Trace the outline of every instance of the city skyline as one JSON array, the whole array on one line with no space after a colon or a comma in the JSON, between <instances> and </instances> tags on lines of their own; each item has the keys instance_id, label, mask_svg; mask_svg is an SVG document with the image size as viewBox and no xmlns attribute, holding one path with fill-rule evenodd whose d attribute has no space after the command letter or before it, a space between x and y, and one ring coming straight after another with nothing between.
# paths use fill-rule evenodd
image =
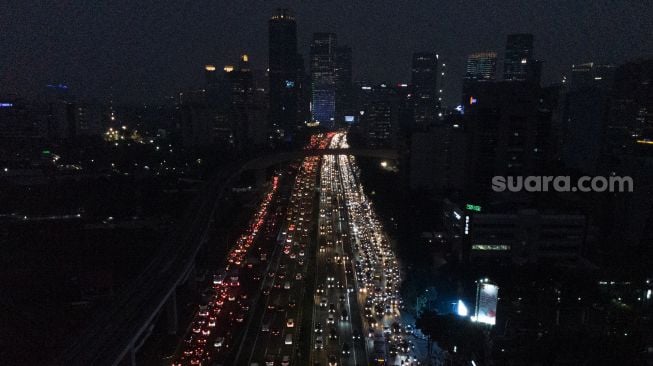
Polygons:
<instances>
[{"instance_id":1,"label":"city skyline","mask_svg":"<svg viewBox=\"0 0 653 366\"><path fill-rule=\"evenodd\" d=\"M199 85L202 79L201 67L205 64L223 65L245 53L249 54L254 69L265 69L267 65L267 40L266 21L279 4L260 3L250 4L226 4L222 7L207 3L196 3L194 7L180 11L173 6L132 8L129 4L82 6L71 3L41 7L27 11L21 3L9 9L4 26L7 36L0 41L5 53L0 60L0 92L30 96L40 92L47 83L67 83L76 94L100 97L112 95L119 101L140 102L155 102L182 89ZM646 35L653 33L653 27L645 21L652 10L640 4L577 3L546 7L539 5L487 3L479 6L469 5L454 6L419 2L391 11L393 3L381 2L371 6L343 3L341 7L291 2L297 21L298 48L308 70L309 49L313 32L338 32L340 43L352 45L354 79L374 82L409 82L412 52L436 51L447 65L449 76L445 81L444 104L453 105L457 102L467 55L480 50L496 51L499 56L498 66L501 71L506 36L511 33L532 33L535 38L533 58L544 61L543 84L559 81L562 75L571 73L571 65L588 62L619 63L648 56L653 43ZM485 14L492 14L493 22L482 21ZM382 15L389 11L394 15L389 20ZM425 37L410 37L423 33ZM42 56L33 59L29 54Z\"/></svg>"},{"instance_id":2,"label":"city skyline","mask_svg":"<svg viewBox=\"0 0 653 366\"><path fill-rule=\"evenodd\" d=\"M32 365L298 366L336 366L653 365L653 37L653 8L634 2L541 3L534 0L453 4L429 1L357 3L352 1L268 3L191 2L94 4L71 0L30 8L19 3L0 11L0 237L3 246L1 338L4 363Z\"/></svg>"}]
</instances>

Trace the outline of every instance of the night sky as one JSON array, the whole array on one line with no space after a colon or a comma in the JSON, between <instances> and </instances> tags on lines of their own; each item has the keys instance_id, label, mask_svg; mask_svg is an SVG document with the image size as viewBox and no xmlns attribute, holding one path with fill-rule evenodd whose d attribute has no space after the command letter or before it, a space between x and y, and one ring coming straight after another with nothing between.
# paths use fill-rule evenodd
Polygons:
<instances>
[{"instance_id":1,"label":"night sky","mask_svg":"<svg viewBox=\"0 0 653 366\"><path fill-rule=\"evenodd\" d=\"M290 7L296 12L300 48L306 57L312 33L319 31L337 32L340 44L352 45L354 56L354 76L356 80L409 82L411 52L434 49L443 57L448 69L445 95L449 103L457 102L466 54L474 51L495 50L502 57L506 34L517 32L529 32L535 34L535 57L544 60L544 82L554 82L573 64L590 61L619 63L629 59L651 56L653 52L653 7L648 0L537 1L533 0L467 1L420 0L330 1L250 1L186 0L171 1L133 0L92 1L70 0L32 1L26 0L4 0L0 6L0 93L16 92L29 97L51 82L67 82L78 96L105 96L112 92L121 101L155 100L183 88L202 85L204 63L233 64L240 53L248 53L255 68L264 69L267 65L267 20L276 7Z\"/></svg>"}]
</instances>

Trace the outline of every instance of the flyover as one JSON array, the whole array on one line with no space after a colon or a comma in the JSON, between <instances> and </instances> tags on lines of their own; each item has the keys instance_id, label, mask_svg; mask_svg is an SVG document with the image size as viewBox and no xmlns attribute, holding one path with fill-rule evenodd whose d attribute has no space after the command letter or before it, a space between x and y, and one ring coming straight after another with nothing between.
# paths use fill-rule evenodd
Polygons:
<instances>
[{"instance_id":1,"label":"flyover","mask_svg":"<svg viewBox=\"0 0 653 366\"><path fill-rule=\"evenodd\" d=\"M235 161L222 168L209 182L188 207L183 218L178 224L178 232L163 244L150 263L132 283L114 296L112 300L89 321L88 325L78 336L74 337L54 364L65 366L79 365L83 366L92 365L96 366L125 364L136 365L136 354L150 334L160 314L166 312L169 328L172 333L177 332L177 317L176 288L185 283L195 266L195 259L202 246L208 241L209 230L215 223L216 214L220 207L219 202L239 175L244 171L261 169L310 156L337 155L341 154L386 159L396 159L400 155L394 150L352 149L311 149L268 154L245 160Z\"/></svg>"}]
</instances>

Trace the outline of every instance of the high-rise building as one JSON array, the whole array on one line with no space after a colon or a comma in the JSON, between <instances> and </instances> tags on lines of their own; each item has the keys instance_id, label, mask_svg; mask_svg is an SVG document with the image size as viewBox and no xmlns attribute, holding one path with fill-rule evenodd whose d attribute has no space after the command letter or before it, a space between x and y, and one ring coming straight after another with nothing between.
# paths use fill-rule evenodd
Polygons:
<instances>
[{"instance_id":1,"label":"high-rise building","mask_svg":"<svg viewBox=\"0 0 653 366\"><path fill-rule=\"evenodd\" d=\"M532 34L510 34L507 38L504 61L504 80L525 81L528 79L529 71L533 62L533 44L534 38Z\"/></svg>"},{"instance_id":2,"label":"high-rise building","mask_svg":"<svg viewBox=\"0 0 653 366\"><path fill-rule=\"evenodd\" d=\"M612 241L640 247L640 253L646 250L650 251L650 244L653 237L653 168L653 106L653 58L624 63L615 69L613 86L611 90L604 134L602 160L602 173L631 177L635 186L632 194L615 194L611 222L613 232Z\"/></svg>"},{"instance_id":3,"label":"high-rise building","mask_svg":"<svg viewBox=\"0 0 653 366\"><path fill-rule=\"evenodd\" d=\"M495 176L517 176L542 175L546 167L551 130L551 111L547 104L547 98L540 87L531 83L500 81L471 83L464 96L464 119L463 123L467 139L466 164L466 188L468 195L483 199L491 190L491 179Z\"/></svg>"},{"instance_id":4,"label":"high-rise building","mask_svg":"<svg viewBox=\"0 0 653 366\"><path fill-rule=\"evenodd\" d=\"M288 134L297 127L297 72L298 68L297 61L297 31L295 18L289 9L278 9L269 21L269 101L270 105L269 118L272 128Z\"/></svg>"},{"instance_id":5,"label":"high-rise building","mask_svg":"<svg viewBox=\"0 0 653 366\"><path fill-rule=\"evenodd\" d=\"M439 107L439 95L437 82L439 78L438 69L438 55L434 52L419 52L413 54L412 67L412 82L414 98L414 116L416 129L424 129L437 118L437 114Z\"/></svg>"},{"instance_id":6,"label":"high-rise building","mask_svg":"<svg viewBox=\"0 0 653 366\"><path fill-rule=\"evenodd\" d=\"M334 125L335 120L336 98L336 79L335 75L336 67L336 51L337 39L335 33L314 33L311 48L311 91L312 95L311 102L312 118L323 126L331 129Z\"/></svg>"},{"instance_id":7,"label":"high-rise building","mask_svg":"<svg viewBox=\"0 0 653 366\"><path fill-rule=\"evenodd\" d=\"M490 52L478 52L471 54L467 57L466 67L465 80L481 81L488 80L495 80L497 53L492 51Z\"/></svg>"},{"instance_id":8,"label":"high-rise building","mask_svg":"<svg viewBox=\"0 0 653 366\"><path fill-rule=\"evenodd\" d=\"M584 174L593 175L597 173L608 102L608 94L612 84L614 69L613 65L598 65L591 62L572 66L571 76L568 91L564 96L562 120L563 136L563 145L562 158L566 167L573 169Z\"/></svg>"},{"instance_id":9,"label":"high-rise building","mask_svg":"<svg viewBox=\"0 0 653 366\"><path fill-rule=\"evenodd\" d=\"M336 47L335 74L336 102L336 124L348 123L352 123L354 118L353 101L352 66L352 50L349 46Z\"/></svg>"},{"instance_id":10,"label":"high-rise building","mask_svg":"<svg viewBox=\"0 0 653 366\"><path fill-rule=\"evenodd\" d=\"M365 138L365 143L370 147L396 147L398 126L399 110L399 96L396 90L384 84L372 87L370 86L362 86L360 92L359 98L360 108L360 122Z\"/></svg>"}]
</instances>

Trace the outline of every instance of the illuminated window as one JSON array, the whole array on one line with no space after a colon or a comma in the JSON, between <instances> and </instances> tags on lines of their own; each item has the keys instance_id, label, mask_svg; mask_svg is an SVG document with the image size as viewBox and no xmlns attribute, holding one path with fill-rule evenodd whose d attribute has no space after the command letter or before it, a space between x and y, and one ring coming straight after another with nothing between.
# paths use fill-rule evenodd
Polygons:
<instances>
[{"instance_id":1,"label":"illuminated window","mask_svg":"<svg viewBox=\"0 0 653 366\"><path fill-rule=\"evenodd\" d=\"M505 251L510 250L510 246L508 245L494 244L475 244L473 245L472 246L472 250L487 251Z\"/></svg>"}]
</instances>

